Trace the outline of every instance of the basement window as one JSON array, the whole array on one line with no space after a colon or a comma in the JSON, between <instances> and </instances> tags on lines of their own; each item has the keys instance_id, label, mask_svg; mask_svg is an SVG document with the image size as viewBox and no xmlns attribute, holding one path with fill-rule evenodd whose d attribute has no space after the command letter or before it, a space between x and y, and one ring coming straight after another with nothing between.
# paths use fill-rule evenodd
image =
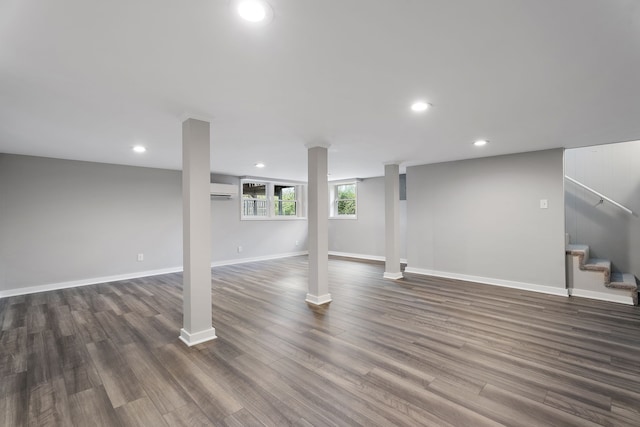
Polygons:
<instances>
[{"instance_id":1,"label":"basement window","mask_svg":"<svg viewBox=\"0 0 640 427\"><path fill-rule=\"evenodd\" d=\"M331 184L329 189L330 199L330 217L333 218L357 219L357 182L340 182L342 183Z\"/></svg>"},{"instance_id":2,"label":"basement window","mask_svg":"<svg viewBox=\"0 0 640 427\"><path fill-rule=\"evenodd\" d=\"M241 215L241 219L246 220L293 219L304 218L302 197L306 188L303 184L271 181L264 180L242 179Z\"/></svg>"}]
</instances>

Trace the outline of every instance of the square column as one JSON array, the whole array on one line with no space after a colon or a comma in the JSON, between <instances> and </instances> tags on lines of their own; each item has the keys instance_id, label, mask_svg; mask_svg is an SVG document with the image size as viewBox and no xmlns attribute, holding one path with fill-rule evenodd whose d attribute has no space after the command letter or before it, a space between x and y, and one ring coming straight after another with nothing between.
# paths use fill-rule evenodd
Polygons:
<instances>
[{"instance_id":1,"label":"square column","mask_svg":"<svg viewBox=\"0 0 640 427\"><path fill-rule=\"evenodd\" d=\"M188 347L216 338L215 330L212 326L211 253L210 151L210 126L208 122L189 118L182 123L183 140L182 145L183 169L182 173L183 223L183 326L179 337Z\"/></svg>"},{"instance_id":2,"label":"square column","mask_svg":"<svg viewBox=\"0 0 640 427\"><path fill-rule=\"evenodd\" d=\"M308 230L309 274L308 292L306 298L306 302L316 305L324 304L331 301L331 296L328 291L328 214L329 210L327 174L328 170L328 145L308 146Z\"/></svg>"},{"instance_id":3,"label":"square column","mask_svg":"<svg viewBox=\"0 0 640 427\"><path fill-rule=\"evenodd\" d=\"M385 270L383 277L389 279L399 279L403 277L401 270L400 257L400 224L399 201L400 197L399 178L399 163L389 163L385 165Z\"/></svg>"}]
</instances>

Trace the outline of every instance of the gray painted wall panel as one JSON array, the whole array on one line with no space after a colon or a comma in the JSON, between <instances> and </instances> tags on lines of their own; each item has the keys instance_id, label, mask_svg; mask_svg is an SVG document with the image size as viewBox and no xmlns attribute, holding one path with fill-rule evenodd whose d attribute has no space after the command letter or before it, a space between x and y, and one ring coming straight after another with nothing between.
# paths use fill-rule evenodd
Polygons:
<instances>
[{"instance_id":1,"label":"gray painted wall panel","mask_svg":"<svg viewBox=\"0 0 640 427\"><path fill-rule=\"evenodd\" d=\"M0 291L72 281L180 267L182 263L182 227L181 172L175 171L4 154L0 154ZM212 201L212 262L269 256L306 250L306 221L240 221L239 199ZM144 253L145 261L137 262L136 253ZM235 177L225 177L234 184L240 181ZM236 252L239 245L243 245L243 253Z\"/></svg>"},{"instance_id":2,"label":"gray painted wall panel","mask_svg":"<svg viewBox=\"0 0 640 427\"><path fill-rule=\"evenodd\" d=\"M385 228L384 215L385 209L384 190L384 177L367 178L358 183L358 210L357 219L329 219L329 250L332 251L371 256L385 256L385 240L384 232ZM404 259L406 255L406 201L400 201L400 257Z\"/></svg>"},{"instance_id":3,"label":"gray painted wall panel","mask_svg":"<svg viewBox=\"0 0 640 427\"><path fill-rule=\"evenodd\" d=\"M307 219L261 220L240 220L241 202L239 194L235 199L212 199L212 250L214 262L226 261L298 252L307 250ZM240 179L233 176L212 174L212 182L239 185ZM242 253L237 252L238 246L242 246Z\"/></svg>"},{"instance_id":4,"label":"gray painted wall panel","mask_svg":"<svg viewBox=\"0 0 640 427\"><path fill-rule=\"evenodd\" d=\"M182 264L181 181L179 172L154 169L11 155L3 155L0 167L0 255L4 264L4 281L0 289L10 289L179 266ZM136 253L144 253L145 261L137 262Z\"/></svg>"},{"instance_id":5,"label":"gray painted wall panel","mask_svg":"<svg viewBox=\"0 0 640 427\"><path fill-rule=\"evenodd\" d=\"M414 268L556 287L565 287L564 244L563 155L563 149L411 167L407 168L407 249L408 265ZM548 199L549 209L539 209L540 199Z\"/></svg>"},{"instance_id":6,"label":"gray painted wall panel","mask_svg":"<svg viewBox=\"0 0 640 427\"><path fill-rule=\"evenodd\" d=\"M566 192L566 229L570 236L571 242L590 245L592 257L611 259L615 270L632 273L640 278L640 219L625 212L606 202L602 205L594 206L600 201L598 197L568 181L565 186ZM602 193L633 210L636 214L640 212L640 141L565 150L565 165L567 175Z\"/></svg>"}]
</instances>

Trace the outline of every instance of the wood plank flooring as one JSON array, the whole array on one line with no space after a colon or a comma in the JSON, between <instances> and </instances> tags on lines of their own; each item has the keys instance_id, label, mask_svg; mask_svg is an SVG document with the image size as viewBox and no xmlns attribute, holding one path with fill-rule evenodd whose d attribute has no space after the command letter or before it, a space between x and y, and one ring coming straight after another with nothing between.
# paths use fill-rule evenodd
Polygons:
<instances>
[{"instance_id":1,"label":"wood plank flooring","mask_svg":"<svg viewBox=\"0 0 640 427\"><path fill-rule=\"evenodd\" d=\"M306 257L214 268L213 320L219 339L187 349L177 338L182 324L182 275L173 274L9 298L0 299L0 426L201 426L419 426L640 426L640 309L634 307L575 298L564 298L470 283L410 275L401 281L382 280L383 265L336 258L330 259L330 291L334 300L329 306L313 307L305 304L307 265Z\"/></svg>"}]
</instances>

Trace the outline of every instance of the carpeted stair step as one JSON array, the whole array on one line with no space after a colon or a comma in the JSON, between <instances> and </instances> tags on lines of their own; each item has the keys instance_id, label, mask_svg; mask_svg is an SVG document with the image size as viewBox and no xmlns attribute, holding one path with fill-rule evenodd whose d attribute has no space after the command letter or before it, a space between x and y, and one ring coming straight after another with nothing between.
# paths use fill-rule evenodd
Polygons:
<instances>
[{"instance_id":1,"label":"carpeted stair step","mask_svg":"<svg viewBox=\"0 0 640 427\"><path fill-rule=\"evenodd\" d=\"M589 258L590 251L588 245L569 244L566 248L566 253L574 256L578 256L580 269L590 271L603 272L604 276L604 284L608 285L610 283L611 269L611 261L604 259Z\"/></svg>"},{"instance_id":2,"label":"carpeted stair step","mask_svg":"<svg viewBox=\"0 0 640 427\"><path fill-rule=\"evenodd\" d=\"M589 271L600 271L604 273L604 284L607 285L610 283L611 271L611 260L601 259L592 258L587 260L582 268Z\"/></svg>"},{"instance_id":3,"label":"carpeted stair step","mask_svg":"<svg viewBox=\"0 0 640 427\"><path fill-rule=\"evenodd\" d=\"M637 282L634 275L629 273L612 273L611 278L611 282L606 287L621 289L638 290Z\"/></svg>"},{"instance_id":4,"label":"carpeted stair step","mask_svg":"<svg viewBox=\"0 0 640 427\"><path fill-rule=\"evenodd\" d=\"M589 246L576 244L566 244L566 254L572 257L573 261L572 268L576 267L580 270L585 271L599 272L603 273L604 278L603 283L605 287L613 289L609 292L619 292L614 290L615 289L622 291L630 291L633 304L638 306L638 299L640 291L640 287L637 283L635 275L626 273L614 273L611 269L611 261L604 259L590 258L590 251ZM592 285L582 285L585 286L593 286L592 279L587 279L587 276L582 276L581 280L585 280ZM572 282L569 287L575 286L575 277L573 276ZM575 262L577 256L577 266Z\"/></svg>"},{"instance_id":5,"label":"carpeted stair step","mask_svg":"<svg viewBox=\"0 0 640 427\"><path fill-rule=\"evenodd\" d=\"M588 259L589 253L589 246L587 245L573 244L568 244L566 247L566 252L570 254L577 255L582 255Z\"/></svg>"}]
</instances>

